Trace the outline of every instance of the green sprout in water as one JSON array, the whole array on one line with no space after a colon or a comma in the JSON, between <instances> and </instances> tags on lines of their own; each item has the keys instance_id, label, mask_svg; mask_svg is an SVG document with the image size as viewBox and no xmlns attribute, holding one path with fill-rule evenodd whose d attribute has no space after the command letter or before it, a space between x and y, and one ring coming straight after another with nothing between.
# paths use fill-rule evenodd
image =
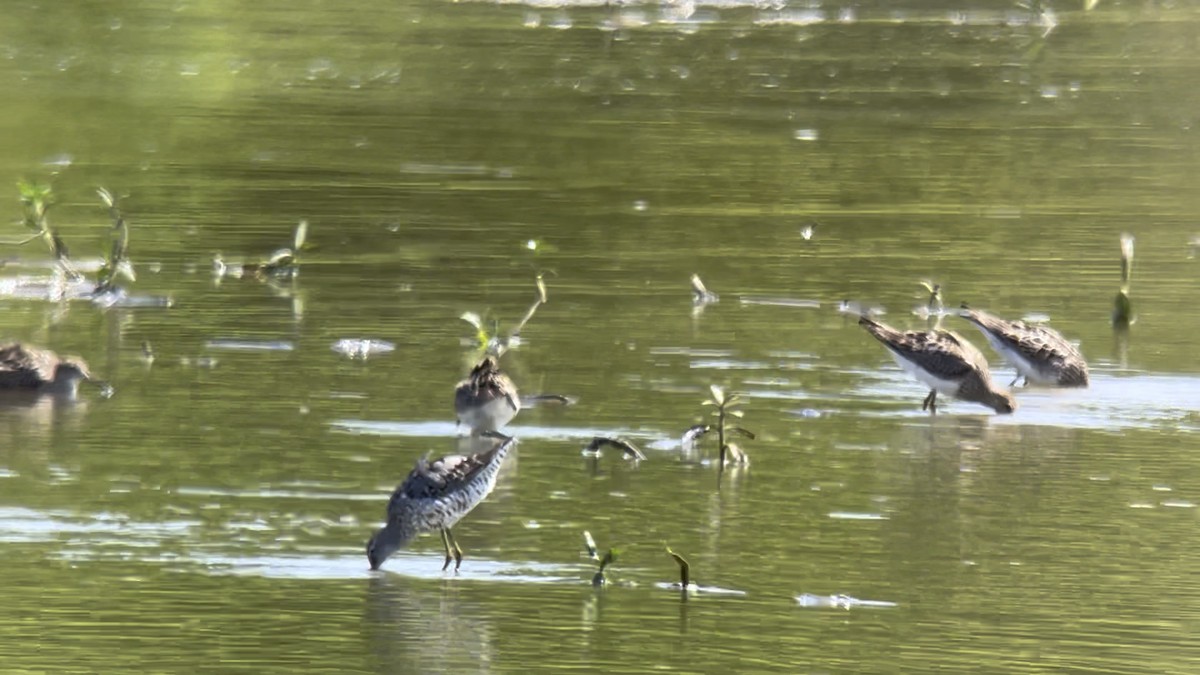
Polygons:
<instances>
[{"instance_id":1,"label":"green sprout in water","mask_svg":"<svg viewBox=\"0 0 1200 675\"><path fill-rule=\"evenodd\" d=\"M499 323L497 319L492 319L492 330L490 334L485 326L485 318L477 313L473 312L465 312L458 318L471 324L476 330L475 339L479 351L499 356L508 349L520 343L520 332L532 318L539 307L548 301L548 295L543 273L538 273L535 279L537 294L533 303L512 331L508 337L500 336Z\"/></svg>"},{"instance_id":2,"label":"green sprout in water","mask_svg":"<svg viewBox=\"0 0 1200 675\"><path fill-rule=\"evenodd\" d=\"M294 231L292 246L278 249L256 267L256 272L259 277L274 276L292 277L297 273L299 261L299 255L306 242L308 224L307 220L300 220Z\"/></svg>"},{"instance_id":3,"label":"green sprout in water","mask_svg":"<svg viewBox=\"0 0 1200 675\"><path fill-rule=\"evenodd\" d=\"M931 281L923 280L919 282L926 292L919 297L925 298L925 305L915 309L914 313L926 319L930 330L939 330L944 316L944 309L941 285Z\"/></svg>"},{"instance_id":4,"label":"green sprout in water","mask_svg":"<svg viewBox=\"0 0 1200 675\"><path fill-rule=\"evenodd\" d=\"M605 572L606 568L618 559L618 549L609 549L603 557L599 556L598 549L596 544L590 532L584 531L584 535L585 545L589 558L597 563L598 569L592 579L592 585L598 587L605 585L608 581Z\"/></svg>"},{"instance_id":5,"label":"green sprout in water","mask_svg":"<svg viewBox=\"0 0 1200 675\"><path fill-rule=\"evenodd\" d=\"M468 311L463 313L459 318L471 324L476 329L475 338L477 344L477 348L481 351L489 351L489 346L493 339L484 325L484 319L477 313Z\"/></svg>"},{"instance_id":6,"label":"green sprout in water","mask_svg":"<svg viewBox=\"0 0 1200 675\"><path fill-rule=\"evenodd\" d=\"M711 414L717 418L716 428L718 435L718 442L720 450L720 466L723 470L727 460L740 465L748 464L748 457L737 445L727 442L730 433L736 433L753 440L756 435L742 427L728 424L730 418L739 419L743 417L744 412L736 408L741 402L741 396L735 393L727 394L722 387L715 385L710 385L711 399L705 400L702 405L717 408Z\"/></svg>"},{"instance_id":7,"label":"green sprout in water","mask_svg":"<svg viewBox=\"0 0 1200 675\"><path fill-rule=\"evenodd\" d=\"M1128 327L1134 320L1131 300L1129 294L1131 281L1134 250L1134 237L1129 234L1123 234L1120 239L1121 257L1121 286L1114 300L1114 308L1112 318L1114 325L1118 327Z\"/></svg>"},{"instance_id":8,"label":"green sprout in water","mask_svg":"<svg viewBox=\"0 0 1200 675\"><path fill-rule=\"evenodd\" d=\"M20 246L41 238L54 257L60 268L73 279L78 279L80 275L70 262L68 249L56 230L52 227L47 215L49 208L55 203L52 189L49 185L23 180L18 181L18 189L23 209L23 224L35 233L31 237L11 243Z\"/></svg>"},{"instance_id":9,"label":"green sprout in water","mask_svg":"<svg viewBox=\"0 0 1200 675\"><path fill-rule=\"evenodd\" d=\"M113 223L109 236L110 242L103 265L100 270L95 291L97 294L112 291L120 277L124 277L131 282L136 281L136 276L128 256L129 236L129 228L117 204L116 197L102 187L97 189L97 193L107 207Z\"/></svg>"},{"instance_id":10,"label":"green sprout in water","mask_svg":"<svg viewBox=\"0 0 1200 675\"><path fill-rule=\"evenodd\" d=\"M931 314L940 314L943 309L943 304L940 285L932 282L923 280L919 283L926 291L928 295L927 309Z\"/></svg>"},{"instance_id":11,"label":"green sprout in water","mask_svg":"<svg viewBox=\"0 0 1200 675\"><path fill-rule=\"evenodd\" d=\"M687 560L677 553L672 550L669 546L666 546L666 551L675 561L679 565L680 579L679 585L681 590L687 591L690 585L690 566Z\"/></svg>"}]
</instances>

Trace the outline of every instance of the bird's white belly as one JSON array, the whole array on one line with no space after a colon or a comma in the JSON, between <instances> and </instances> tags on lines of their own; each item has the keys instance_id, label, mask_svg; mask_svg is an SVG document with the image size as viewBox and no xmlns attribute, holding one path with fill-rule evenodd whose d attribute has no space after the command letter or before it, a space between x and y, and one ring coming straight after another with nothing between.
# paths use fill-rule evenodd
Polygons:
<instances>
[{"instance_id":1,"label":"bird's white belly","mask_svg":"<svg viewBox=\"0 0 1200 675\"><path fill-rule=\"evenodd\" d=\"M458 416L461 423L476 431L487 431L496 430L504 426L514 418L516 413L506 397L501 397L479 406L468 407L460 412Z\"/></svg>"},{"instance_id":2,"label":"bird's white belly","mask_svg":"<svg viewBox=\"0 0 1200 675\"><path fill-rule=\"evenodd\" d=\"M950 396L956 395L961 381L938 378L904 357L889 350L897 364L906 372L939 393Z\"/></svg>"},{"instance_id":3,"label":"bird's white belly","mask_svg":"<svg viewBox=\"0 0 1200 675\"><path fill-rule=\"evenodd\" d=\"M1045 377L1034 363L1027 358L1020 352L1009 345L996 338L989 331L982 331L992 348L1004 357L1004 359L1016 369L1018 373L1032 383L1043 384L1055 384L1057 380L1053 377Z\"/></svg>"}]
</instances>

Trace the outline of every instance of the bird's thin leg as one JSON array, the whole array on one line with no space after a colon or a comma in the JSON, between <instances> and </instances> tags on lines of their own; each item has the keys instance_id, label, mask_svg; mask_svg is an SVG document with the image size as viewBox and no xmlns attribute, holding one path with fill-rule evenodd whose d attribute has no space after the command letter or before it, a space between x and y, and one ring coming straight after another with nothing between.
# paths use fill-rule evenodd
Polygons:
<instances>
[{"instance_id":1,"label":"bird's thin leg","mask_svg":"<svg viewBox=\"0 0 1200 675\"><path fill-rule=\"evenodd\" d=\"M443 528L441 532L445 553L445 561L442 570L445 571L448 567L452 559L451 547L449 535L449 529Z\"/></svg>"},{"instance_id":2,"label":"bird's thin leg","mask_svg":"<svg viewBox=\"0 0 1200 675\"><path fill-rule=\"evenodd\" d=\"M929 394L923 399L922 409L923 411L928 410L930 404L935 393L935 390L931 390Z\"/></svg>"},{"instance_id":3,"label":"bird's thin leg","mask_svg":"<svg viewBox=\"0 0 1200 675\"><path fill-rule=\"evenodd\" d=\"M455 572L459 570L463 556L462 550L457 543L450 529L446 528L444 531L448 538L449 542L453 547L453 554L455 561ZM449 561L450 550L448 547L447 552L447 560L446 564L448 565Z\"/></svg>"},{"instance_id":4,"label":"bird's thin leg","mask_svg":"<svg viewBox=\"0 0 1200 675\"><path fill-rule=\"evenodd\" d=\"M1014 387L1021 378L1022 376L1020 372L1018 371L1014 380L1010 383L1009 388L1010 388Z\"/></svg>"},{"instance_id":5,"label":"bird's thin leg","mask_svg":"<svg viewBox=\"0 0 1200 675\"><path fill-rule=\"evenodd\" d=\"M937 389L932 389L922 405L922 410L928 409L931 414L936 414L936 401Z\"/></svg>"}]
</instances>

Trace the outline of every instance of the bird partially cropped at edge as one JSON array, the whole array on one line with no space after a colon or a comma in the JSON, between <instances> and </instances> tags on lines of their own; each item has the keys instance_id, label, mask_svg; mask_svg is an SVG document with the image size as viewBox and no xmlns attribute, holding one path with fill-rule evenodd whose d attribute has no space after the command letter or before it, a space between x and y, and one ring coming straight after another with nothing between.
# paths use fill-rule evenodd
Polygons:
<instances>
[{"instance_id":1,"label":"bird partially cropped at edge","mask_svg":"<svg viewBox=\"0 0 1200 675\"><path fill-rule=\"evenodd\" d=\"M901 368L931 388L921 407L936 414L936 398L938 393L985 405L1002 414L1012 413L1016 408L1016 402L1009 393L996 388L991 377L987 362L982 353L967 341L954 333L938 329L927 331L900 331L862 315L858 323L886 347Z\"/></svg>"},{"instance_id":2,"label":"bird partially cropped at edge","mask_svg":"<svg viewBox=\"0 0 1200 675\"><path fill-rule=\"evenodd\" d=\"M467 377L456 386L454 407L458 422L469 427L473 436L484 432L497 430L510 422L520 410L521 405L517 388L510 378L499 370L496 360L490 356L486 356L475 366Z\"/></svg>"},{"instance_id":3,"label":"bird partially cropped at edge","mask_svg":"<svg viewBox=\"0 0 1200 675\"><path fill-rule=\"evenodd\" d=\"M71 397L77 394L79 383L91 377L87 364L79 357L61 357L52 351L22 345L18 343L0 344L0 390L14 390L33 391Z\"/></svg>"},{"instance_id":4,"label":"bird partially cropped at edge","mask_svg":"<svg viewBox=\"0 0 1200 675\"><path fill-rule=\"evenodd\" d=\"M982 311L969 309L964 303L958 315L976 326L986 338L991 347L1015 367L1018 373L1012 384L1024 377L1026 383L1065 387L1087 387L1089 383L1088 366L1079 350L1059 333L1048 327L1028 324L1022 321L1011 321L999 318Z\"/></svg>"},{"instance_id":5,"label":"bird partially cropped at edge","mask_svg":"<svg viewBox=\"0 0 1200 675\"><path fill-rule=\"evenodd\" d=\"M392 494L387 507L387 523L368 540L366 552L371 569L376 570L393 554L421 533L440 530L445 551L443 570L447 569L451 560L455 560L455 572L459 569L463 556L462 551L453 536L451 529L456 523L489 495L495 486L497 474L505 458L517 442L516 438L494 434L499 437L496 446L483 452L469 455L449 455L430 461L425 456L418 460L414 469Z\"/></svg>"}]
</instances>

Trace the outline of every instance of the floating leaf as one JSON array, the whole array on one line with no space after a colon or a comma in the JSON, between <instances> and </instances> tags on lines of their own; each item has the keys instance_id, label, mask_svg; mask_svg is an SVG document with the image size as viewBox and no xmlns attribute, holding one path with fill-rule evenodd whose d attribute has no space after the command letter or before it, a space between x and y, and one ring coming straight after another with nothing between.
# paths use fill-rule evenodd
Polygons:
<instances>
[{"instance_id":1,"label":"floating leaf","mask_svg":"<svg viewBox=\"0 0 1200 675\"><path fill-rule=\"evenodd\" d=\"M1134 237L1127 233L1121 235L1120 239L1121 257L1121 277L1122 287L1127 289L1131 280L1132 270L1132 265L1134 254Z\"/></svg>"},{"instance_id":2,"label":"floating leaf","mask_svg":"<svg viewBox=\"0 0 1200 675\"><path fill-rule=\"evenodd\" d=\"M723 454L728 456L728 458L733 464L742 465L748 464L748 455L738 445L730 443L723 448Z\"/></svg>"},{"instance_id":3,"label":"floating leaf","mask_svg":"<svg viewBox=\"0 0 1200 675\"><path fill-rule=\"evenodd\" d=\"M681 445L688 446L694 442L699 437L707 433L712 428L708 425L695 425L686 430L682 436L681 441Z\"/></svg>"},{"instance_id":4,"label":"floating leaf","mask_svg":"<svg viewBox=\"0 0 1200 675\"><path fill-rule=\"evenodd\" d=\"M127 260L122 260L116 265L115 275L124 277L131 282L136 282L136 276L132 264Z\"/></svg>"},{"instance_id":5,"label":"floating leaf","mask_svg":"<svg viewBox=\"0 0 1200 675\"><path fill-rule=\"evenodd\" d=\"M469 323L479 331L483 331L482 319L477 313L467 311L463 313L459 318Z\"/></svg>"},{"instance_id":6,"label":"floating leaf","mask_svg":"<svg viewBox=\"0 0 1200 675\"><path fill-rule=\"evenodd\" d=\"M585 530L583 534L584 536L586 549L590 558L598 561L599 559L597 546L590 532Z\"/></svg>"},{"instance_id":7,"label":"floating leaf","mask_svg":"<svg viewBox=\"0 0 1200 675\"><path fill-rule=\"evenodd\" d=\"M683 589L687 589L690 584L690 565L687 560L667 546L666 551L676 562L679 566L680 570L680 584Z\"/></svg>"},{"instance_id":8,"label":"floating leaf","mask_svg":"<svg viewBox=\"0 0 1200 675\"><path fill-rule=\"evenodd\" d=\"M308 226L308 221L304 219L301 219L295 229L293 244L293 250L298 253L303 247L306 241Z\"/></svg>"},{"instance_id":9,"label":"floating leaf","mask_svg":"<svg viewBox=\"0 0 1200 675\"><path fill-rule=\"evenodd\" d=\"M584 449L587 452L599 452L600 447L606 445L618 448L627 456L639 461L647 459L644 453L632 443L625 439L600 436L596 436L591 441Z\"/></svg>"},{"instance_id":10,"label":"floating leaf","mask_svg":"<svg viewBox=\"0 0 1200 675\"><path fill-rule=\"evenodd\" d=\"M750 431L738 426L730 427L730 431L731 431L749 439L754 440L757 436L752 432Z\"/></svg>"}]
</instances>

